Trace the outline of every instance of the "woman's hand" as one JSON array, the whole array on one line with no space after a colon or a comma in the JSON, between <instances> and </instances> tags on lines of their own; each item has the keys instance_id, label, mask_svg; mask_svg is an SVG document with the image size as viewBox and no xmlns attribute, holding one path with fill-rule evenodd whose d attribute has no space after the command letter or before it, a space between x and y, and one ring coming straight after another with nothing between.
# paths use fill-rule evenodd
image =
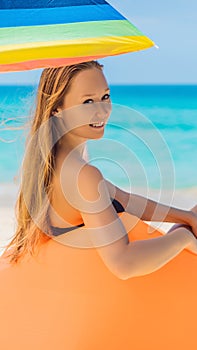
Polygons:
<instances>
[{"instance_id":1,"label":"woman's hand","mask_svg":"<svg viewBox=\"0 0 197 350\"><path fill-rule=\"evenodd\" d=\"M192 209L185 212L186 214L184 218L184 221L186 222L182 223L176 224L173 226L171 228L168 232L170 232L177 228L184 227L188 230L197 238L197 204L196 206L192 208Z\"/></svg>"},{"instance_id":2,"label":"woman's hand","mask_svg":"<svg viewBox=\"0 0 197 350\"><path fill-rule=\"evenodd\" d=\"M196 210L195 208L197 207L194 207L189 213L187 222L187 226L188 224L191 228L192 233L196 236L194 237L197 237L197 212L194 210Z\"/></svg>"},{"instance_id":3,"label":"woman's hand","mask_svg":"<svg viewBox=\"0 0 197 350\"><path fill-rule=\"evenodd\" d=\"M195 207L188 211L187 212L186 218L185 220L185 224L177 224L173 225L167 233L169 233L175 230L184 230L184 233L190 236L190 242L186 248L186 249L192 253L197 254L197 206L195 206Z\"/></svg>"},{"instance_id":4,"label":"woman's hand","mask_svg":"<svg viewBox=\"0 0 197 350\"><path fill-rule=\"evenodd\" d=\"M197 254L197 240L193 233L190 231L186 229L187 231L187 235L190 235L191 236L191 240L190 244L185 248L192 253Z\"/></svg>"}]
</instances>

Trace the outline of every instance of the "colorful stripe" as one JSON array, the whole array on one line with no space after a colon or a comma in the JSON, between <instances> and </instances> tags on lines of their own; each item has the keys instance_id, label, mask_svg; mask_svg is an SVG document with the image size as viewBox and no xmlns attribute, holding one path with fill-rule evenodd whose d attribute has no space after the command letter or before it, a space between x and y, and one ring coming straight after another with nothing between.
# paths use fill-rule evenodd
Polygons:
<instances>
[{"instance_id":1,"label":"colorful stripe","mask_svg":"<svg viewBox=\"0 0 197 350\"><path fill-rule=\"evenodd\" d=\"M3 27L29 26L57 24L70 23L81 22L94 21L109 20L113 20L126 19L114 9L110 5L106 4L107 5L101 5L101 7L97 5L66 7L67 8L56 7L58 8L30 9L3 10L0 11L0 26Z\"/></svg>"},{"instance_id":2,"label":"colorful stripe","mask_svg":"<svg viewBox=\"0 0 197 350\"><path fill-rule=\"evenodd\" d=\"M58 67L66 65L76 64L84 61L84 57L69 57L71 58L66 58L46 59L30 61L21 62L10 64L6 64L0 65L0 72L9 72L26 70L37 69L45 67L45 68L50 67ZM85 61L89 61L103 58L104 56L100 56L97 55L93 56L87 56L85 57Z\"/></svg>"},{"instance_id":3,"label":"colorful stripe","mask_svg":"<svg viewBox=\"0 0 197 350\"><path fill-rule=\"evenodd\" d=\"M10 9L23 8L21 9L29 8L33 9L38 8L47 8L62 7L66 7L84 5L95 5L95 3L99 5L106 4L105 0L54 0L41 0L37 1L27 0L1 0L0 7L0 9Z\"/></svg>"},{"instance_id":4,"label":"colorful stripe","mask_svg":"<svg viewBox=\"0 0 197 350\"><path fill-rule=\"evenodd\" d=\"M36 43L47 41L52 42L58 40L67 40L76 39L105 36L107 39L108 33L111 37L114 36L118 37L125 36L139 36L143 34L126 20L117 21L116 20L112 21L100 21L94 22L76 23L56 25L42 26L33 26L26 28L27 27L5 28L0 28L1 46L6 45L13 45L13 38L15 38L15 48L16 44L29 43L30 48L32 43Z\"/></svg>"}]
</instances>

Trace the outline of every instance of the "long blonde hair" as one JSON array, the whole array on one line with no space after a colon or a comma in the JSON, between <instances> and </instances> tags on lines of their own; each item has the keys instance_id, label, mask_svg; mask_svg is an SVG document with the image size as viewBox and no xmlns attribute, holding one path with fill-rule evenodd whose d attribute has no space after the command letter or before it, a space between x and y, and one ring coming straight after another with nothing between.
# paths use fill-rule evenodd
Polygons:
<instances>
[{"instance_id":1,"label":"long blonde hair","mask_svg":"<svg viewBox=\"0 0 197 350\"><path fill-rule=\"evenodd\" d=\"M58 125L54 125L54 119L58 120L62 118L50 118L58 108L62 106L63 100L71 85L73 78L81 71L86 69L95 68L102 69L103 66L96 61L90 61L63 67L53 68L47 68L43 70L38 87L36 105L35 111L28 139L28 145L24 159L22 170L22 175L20 191L16 204L16 209L17 227L13 238L6 248L5 252L10 263L15 263L26 254L34 255L37 251L38 245L51 238L42 232L50 232L47 216L48 203L46 197L50 196L51 190L51 182L55 169L55 163L57 148L57 141L60 137L61 131ZM53 119L53 126L49 122ZM42 129L41 133L37 131Z\"/></svg>"}]
</instances>

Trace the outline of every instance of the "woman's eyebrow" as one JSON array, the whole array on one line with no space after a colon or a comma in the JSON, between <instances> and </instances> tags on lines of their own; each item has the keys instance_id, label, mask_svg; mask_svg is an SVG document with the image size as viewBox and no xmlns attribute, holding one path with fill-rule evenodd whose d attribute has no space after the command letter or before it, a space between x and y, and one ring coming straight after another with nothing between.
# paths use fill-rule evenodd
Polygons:
<instances>
[{"instance_id":1,"label":"woman's eyebrow","mask_svg":"<svg viewBox=\"0 0 197 350\"><path fill-rule=\"evenodd\" d=\"M80 96L82 97L91 97L96 95L94 94L86 94L84 95ZM106 92L110 90L109 87L104 90Z\"/></svg>"}]
</instances>

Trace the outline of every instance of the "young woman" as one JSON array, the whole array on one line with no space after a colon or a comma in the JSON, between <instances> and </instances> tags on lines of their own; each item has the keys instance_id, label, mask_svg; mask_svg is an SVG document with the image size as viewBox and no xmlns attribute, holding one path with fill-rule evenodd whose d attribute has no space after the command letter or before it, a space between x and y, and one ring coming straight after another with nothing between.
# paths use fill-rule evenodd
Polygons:
<instances>
[{"instance_id":1,"label":"young woman","mask_svg":"<svg viewBox=\"0 0 197 350\"><path fill-rule=\"evenodd\" d=\"M88 163L84 156L86 140L102 138L111 109L109 88L99 63L92 61L70 66L45 69L41 76L37 97L37 104L24 160L20 193L17 203L17 231L1 259L0 288L0 325L1 329L0 342L2 349L55 349L62 350L87 349L166 349L171 341L174 348L194 347L197 343L193 333L195 326L191 321L192 312L196 311L195 301L197 288L194 268L197 267L197 208L187 211L169 207L137 195L123 191L106 180L98 169ZM165 221L178 223L165 235L156 230L150 236L148 232L149 226L142 221Z\"/></svg>"}]
</instances>

